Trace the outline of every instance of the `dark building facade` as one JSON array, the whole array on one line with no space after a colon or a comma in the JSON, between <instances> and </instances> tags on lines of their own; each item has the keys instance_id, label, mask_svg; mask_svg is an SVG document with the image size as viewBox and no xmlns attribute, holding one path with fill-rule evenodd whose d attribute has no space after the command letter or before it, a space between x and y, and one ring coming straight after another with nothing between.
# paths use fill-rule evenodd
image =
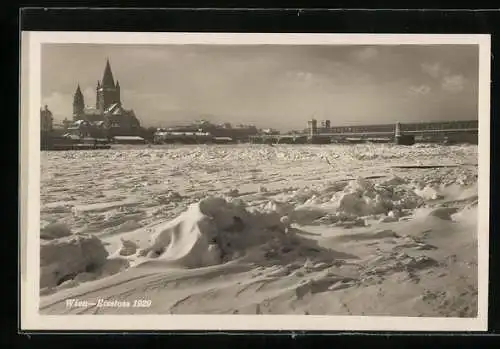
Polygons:
<instances>
[{"instance_id":1,"label":"dark building facade","mask_svg":"<svg viewBox=\"0 0 500 349\"><path fill-rule=\"evenodd\" d=\"M52 132L53 130L53 116L51 111L49 110L47 105L45 105L43 109L40 109L40 129L42 133L45 132Z\"/></svg>"},{"instance_id":2,"label":"dark building facade","mask_svg":"<svg viewBox=\"0 0 500 349\"><path fill-rule=\"evenodd\" d=\"M93 136L93 133L101 137L105 135L109 137L129 135L138 135L140 131L140 123L133 110L128 110L123 108L121 98L121 89L118 80L115 82L109 61L107 60L102 80L97 82L96 91L96 102L95 107L86 107L83 94L79 85L77 87L74 95L73 104L73 123L69 129L72 133L76 133L80 132L80 137Z\"/></svg>"}]
</instances>

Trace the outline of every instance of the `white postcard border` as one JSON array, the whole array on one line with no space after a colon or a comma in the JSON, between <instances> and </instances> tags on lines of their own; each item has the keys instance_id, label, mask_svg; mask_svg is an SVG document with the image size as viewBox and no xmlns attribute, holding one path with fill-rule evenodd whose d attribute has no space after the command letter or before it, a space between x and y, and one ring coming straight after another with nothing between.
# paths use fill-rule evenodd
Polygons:
<instances>
[{"instance_id":1,"label":"white postcard border","mask_svg":"<svg viewBox=\"0 0 500 349\"><path fill-rule=\"evenodd\" d=\"M490 34L470 35L400 34L310 34L164 33L70 32L22 32L22 55L29 55L28 66L22 67L21 112L21 164L29 165L29 169L21 169L21 259L21 329L26 330L299 330L326 331L330 330L429 331L487 331L488 293L490 136ZM478 105L479 127L478 179L479 183L478 252L478 318L442 318L371 316L257 315L52 315L40 315L38 311L39 299L39 277L40 163L39 109L41 104L41 45L47 43L140 44L144 45L185 44L253 45L260 44L285 45L418 45L473 44L479 45L479 101Z\"/></svg>"}]
</instances>

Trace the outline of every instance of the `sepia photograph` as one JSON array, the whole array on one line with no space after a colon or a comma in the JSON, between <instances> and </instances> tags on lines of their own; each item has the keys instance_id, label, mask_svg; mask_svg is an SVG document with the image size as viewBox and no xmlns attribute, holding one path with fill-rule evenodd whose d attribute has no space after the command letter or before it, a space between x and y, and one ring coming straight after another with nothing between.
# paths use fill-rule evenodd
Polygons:
<instances>
[{"instance_id":1,"label":"sepia photograph","mask_svg":"<svg viewBox=\"0 0 500 349\"><path fill-rule=\"evenodd\" d=\"M489 186L489 128L490 40L488 35L205 34L25 32L23 46L21 133L23 140L24 187L22 297L26 324L41 329L282 329L485 330L487 321Z\"/></svg>"}]
</instances>

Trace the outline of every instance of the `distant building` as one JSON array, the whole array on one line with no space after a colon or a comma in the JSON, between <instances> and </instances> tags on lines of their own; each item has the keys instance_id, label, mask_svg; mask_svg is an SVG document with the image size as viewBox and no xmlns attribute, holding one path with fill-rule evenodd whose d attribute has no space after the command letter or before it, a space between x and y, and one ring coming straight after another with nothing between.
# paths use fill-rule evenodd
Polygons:
<instances>
[{"instance_id":1,"label":"distant building","mask_svg":"<svg viewBox=\"0 0 500 349\"><path fill-rule=\"evenodd\" d=\"M118 80L115 82L109 61L107 60L102 80L97 82L96 91L96 103L95 107L86 107L83 94L78 84L74 95L73 104L73 124L67 129L77 133L87 133L91 135L95 132L100 135L104 133L109 137L127 135L138 135L140 131L140 123L132 109L128 110L123 108L121 100L121 88Z\"/></svg>"},{"instance_id":2,"label":"distant building","mask_svg":"<svg viewBox=\"0 0 500 349\"><path fill-rule=\"evenodd\" d=\"M331 120L322 120L321 123L321 128L327 130L329 130L331 126L330 121Z\"/></svg>"},{"instance_id":3,"label":"distant building","mask_svg":"<svg viewBox=\"0 0 500 349\"><path fill-rule=\"evenodd\" d=\"M264 134L271 135L276 135L280 134L280 131L270 128L266 128L268 129L263 129L260 131Z\"/></svg>"},{"instance_id":4,"label":"distant building","mask_svg":"<svg viewBox=\"0 0 500 349\"><path fill-rule=\"evenodd\" d=\"M316 119L312 119L308 121L308 127L307 132L308 130L309 137L313 137L314 136L318 133L317 121Z\"/></svg>"},{"instance_id":5,"label":"distant building","mask_svg":"<svg viewBox=\"0 0 500 349\"><path fill-rule=\"evenodd\" d=\"M235 142L243 142L248 141L250 136L258 134L258 129L252 125L240 125L232 126L228 123L223 123L218 125L202 120L198 120L189 125L181 125L173 127L163 128L158 128L154 134L154 143L160 143L174 140L178 140L182 141L184 139L188 141L195 138L200 142L204 142L210 140L226 141L230 139Z\"/></svg>"},{"instance_id":6,"label":"distant building","mask_svg":"<svg viewBox=\"0 0 500 349\"><path fill-rule=\"evenodd\" d=\"M51 111L49 110L47 105L45 105L43 109L41 107L40 112L40 128L41 132L52 132L53 128L53 116Z\"/></svg>"},{"instance_id":7,"label":"distant building","mask_svg":"<svg viewBox=\"0 0 500 349\"><path fill-rule=\"evenodd\" d=\"M64 130L65 128L65 130L69 128L70 126L71 128L72 122L66 118L62 121L62 126Z\"/></svg>"},{"instance_id":8,"label":"distant building","mask_svg":"<svg viewBox=\"0 0 500 349\"><path fill-rule=\"evenodd\" d=\"M104 128L104 121L96 121L92 122L85 120L81 119L72 123L66 130L69 134L83 138L107 138L112 137L108 134L108 130Z\"/></svg>"}]
</instances>

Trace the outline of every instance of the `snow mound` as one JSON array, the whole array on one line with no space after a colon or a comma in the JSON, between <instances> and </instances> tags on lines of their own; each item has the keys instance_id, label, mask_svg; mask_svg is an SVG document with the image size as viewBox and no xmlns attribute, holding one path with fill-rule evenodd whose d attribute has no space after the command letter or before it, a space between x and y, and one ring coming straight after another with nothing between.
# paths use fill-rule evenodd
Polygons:
<instances>
[{"instance_id":1,"label":"snow mound","mask_svg":"<svg viewBox=\"0 0 500 349\"><path fill-rule=\"evenodd\" d=\"M281 217L286 216L288 225L331 224L341 226L365 226L366 219L375 219L381 222L395 222L407 216L416 209L425 205L427 200L437 199L442 197L437 190L430 187L423 190L418 188L418 184L412 183L398 176L393 176L387 179L377 182L361 177L357 179L348 181L327 182L323 187L298 189L281 197L282 202L274 199L260 204L258 210L267 212Z\"/></svg>"},{"instance_id":2,"label":"snow mound","mask_svg":"<svg viewBox=\"0 0 500 349\"><path fill-rule=\"evenodd\" d=\"M298 190L283 198L285 202L269 201L262 206L269 211L274 211L280 215L289 217L289 223L294 223L300 225L319 224L326 224L354 226L364 226L364 221L374 219L384 223L389 222L396 222L402 219L406 219L419 208L427 206L432 201L443 199L452 200L459 200L470 199L477 195L477 187L456 184L446 185L425 184L418 182L412 182L397 176L393 176L387 179L377 182L361 177L357 179L348 181L329 182L323 187L313 189L305 188Z\"/></svg>"},{"instance_id":3,"label":"snow mound","mask_svg":"<svg viewBox=\"0 0 500 349\"><path fill-rule=\"evenodd\" d=\"M478 216L478 209L477 202L472 203L466 206L461 210L451 215L451 220L461 223L461 225L469 225L474 227L477 226Z\"/></svg>"},{"instance_id":4,"label":"snow mound","mask_svg":"<svg viewBox=\"0 0 500 349\"><path fill-rule=\"evenodd\" d=\"M429 214L429 216L431 216L439 218L445 220L452 220L452 214L453 216L456 212L457 214L458 209L454 207L442 207L432 210Z\"/></svg>"},{"instance_id":5,"label":"snow mound","mask_svg":"<svg viewBox=\"0 0 500 349\"><path fill-rule=\"evenodd\" d=\"M74 278L77 274L87 272L93 272L97 270L106 263L108 254L101 240L94 236L77 234L75 235L49 240L41 240L40 261L41 267L40 284L40 288L49 287L54 287Z\"/></svg>"},{"instance_id":6,"label":"snow mound","mask_svg":"<svg viewBox=\"0 0 500 349\"><path fill-rule=\"evenodd\" d=\"M211 197L189 206L187 210L174 219L159 227L153 235L152 242L148 247L139 251L138 255L169 262L181 267L194 268L218 264L243 255L253 247L259 246L267 242L277 235L283 235L288 224L285 219L274 211L249 211L241 204L229 202L222 198Z\"/></svg>"},{"instance_id":7,"label":"snow mound","mask_svg":"<svg viewBox=\"0 0 500 349\"><path fill-rule=\"evenodd\" d=\"M426 200L436 200L442 198L442 196L439 192L439 189L434 186L427 186L429 185L425 186L421 189L418 187L415 189L415 193Z\"/></svg>"},{"instance_id":8,"label":"snow mound","mask_svg":"<svg viewBox=\"0 0 500 349\"><path fill-rule=\"evenodd\" d=\"M135 242L121 238L121 240L122 246L118 252L119 255L122 256L127 256L134 255L136 252L138 248L137 244Z\"/></svg>"},{"instance_id":9,"label":"snow mound","mask_svg":"<svg viewBox=\"0 0 500 349\"><path fill-rule=\"evenodd\" d=\"M393 212L392 216L397 218L395 212L399 212L403 210L414 209L423 204L423 198L417 195L412 189L404 180L395 177L385 182L375 184L369 180L361 178L350 182L342 191L335 193L329 201L337 205L337 211L361 217L372 215L383 214L387 215L391 212Z\"/></svg>"},{"instance_id":10,"label":"snow mound","mask_svg":"<svg viewBox=\"0 0 500 349\"><path fill-rule=\"evenodd\" d=\"M40 238L46 240L50 240L68 236L71 235L71 231L69 227L65 224L63 223L56 222L54 223L50 223L43 227L40 232Z\"/></svg>"}]
</instances>

